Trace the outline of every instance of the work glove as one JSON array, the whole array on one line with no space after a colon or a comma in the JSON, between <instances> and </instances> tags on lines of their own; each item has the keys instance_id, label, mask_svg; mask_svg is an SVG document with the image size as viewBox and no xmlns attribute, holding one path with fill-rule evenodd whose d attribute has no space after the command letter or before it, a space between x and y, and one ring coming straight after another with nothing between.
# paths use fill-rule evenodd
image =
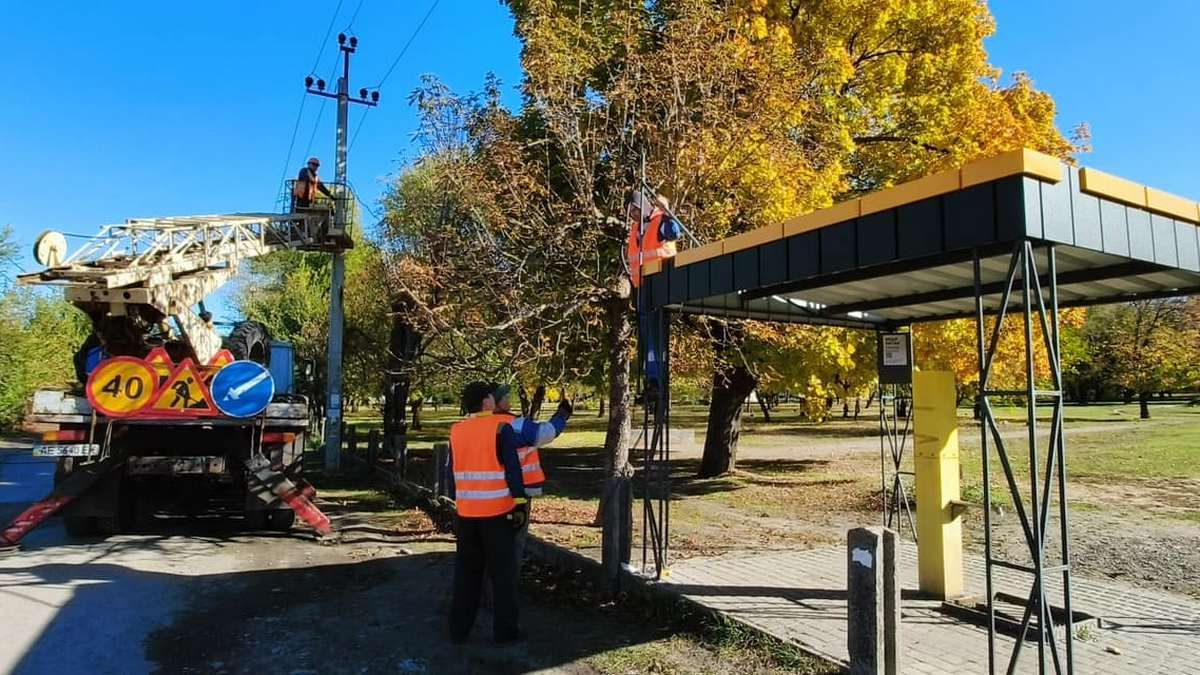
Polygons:
<instances>
[{"instance_id":1,"label":"work glove","mask_svg":"<svg viewBox=\"0 0 1200 675\"><path fill-rule=\"evenodd\" d=\"M559 403L555 414L563 418L564 422L568 420L573 413L573 406L568 400L564 398Z\"/></svg>"},{"instance_id":2,"label":"work glove","mask_svg":"<svg viewBox=\"0 0 1200 675\"><path fill-rule=\"evenodd\" d=\"M524 528L528 522L530 511L530 505L527 499L516 499L517 503L513 510L509 512L507 517L511 524L514 531L518 531Z\"/></svg>"}]
</instances>

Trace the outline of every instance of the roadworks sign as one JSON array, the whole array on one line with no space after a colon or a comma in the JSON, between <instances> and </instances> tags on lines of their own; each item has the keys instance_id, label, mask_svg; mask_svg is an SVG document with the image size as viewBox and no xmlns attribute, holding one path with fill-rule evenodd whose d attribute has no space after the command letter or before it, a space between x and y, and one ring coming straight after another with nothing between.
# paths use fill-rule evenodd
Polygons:
<instances>
[{"instance_id":1,"label":"roadworks sign","mask_svg":"<svg viewBox=\"0 0 1200 675\"><path fill-rule=\"evenodd\" d=\"M184 359L176 368L166 383L160 389L157 396L146 412L155 415L191 417L203 417L218 416L219 412L205 384L200 370L191 359Z\"/></svg>"},{"instance_id":2,"label":"roadworks sign","mask_svg":"<svg viewBox=\"0 0 1200 675\"><path fill-rule=\"evenodd\" d=\"M118 356L102 362L91 374L86 385L86 392L89 403L96 412L111 417L127 417L139 413L149 405L158 392L158 378L154 369L143 360L126 356Z\"/></svg>"},{"instance_id":3,"label":"roadworks sign","mask_svg":"<svg viewBox=\"0 0 1200 675\"><path fill-rule=\"evenodd\" d=\"M158 376L158 385L160 386L166 383L175 368L174 363L165 349L161 347L156 347L143 359L154 369Z\"/></svg>"},{"instance_id":4,"label":"roadworks sign","mask_svg":"<svg viewBox=\"0 0 1200 675\"><path fill-rule=\"evenodd\" d=\"M221 349L216 352L203 369L203 373L206 382L210 382L216 373L226 366L235 361L234 357L230 351L226 349Z\"/></svg>"}]
</instances>

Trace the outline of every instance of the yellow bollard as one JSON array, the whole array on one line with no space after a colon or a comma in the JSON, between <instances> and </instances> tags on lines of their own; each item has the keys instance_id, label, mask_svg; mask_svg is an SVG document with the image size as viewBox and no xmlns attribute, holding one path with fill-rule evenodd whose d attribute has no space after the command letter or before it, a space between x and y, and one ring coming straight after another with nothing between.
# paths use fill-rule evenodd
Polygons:
<instances>
[{"instance_id":1,"label":"yellow bollard","mask_svg":"<svg viewBox=\"0 0 1200 675\"><path fill-rule=\"evenodd\" d=\"M959 449L957 428L955 383L953 372L918 371L913 373L913 435L915 447L915 484L917 508L917 521L919 590L946 599L963 595L961 520L953 512L951 501L960 499L959 472Z\"/></svg>"}]
</instances>

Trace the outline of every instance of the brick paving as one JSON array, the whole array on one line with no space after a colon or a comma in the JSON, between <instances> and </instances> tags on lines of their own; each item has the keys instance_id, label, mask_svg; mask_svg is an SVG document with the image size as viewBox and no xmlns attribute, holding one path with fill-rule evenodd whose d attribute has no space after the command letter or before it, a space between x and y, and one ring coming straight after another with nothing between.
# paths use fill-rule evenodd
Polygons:
<instances>
[{"instance_id":1,"label":"brick paving","mask_svg":"<svg viewBox=\"0 0 1200 675\"><path fill-rule=\"evenodd\" d=\"M684 560L673 565L663 587L827 659L844 664L847 660L845 583L846 553L842 547L755 555ZM1075 672L1105 674L1200 673L1200 602L1185 596L1143 591L1119 583L1073 578L1073 609L1103 618L1103 627L1091 623L1083 639L1075 639ZM906 542L901 546L899 563L903 588L901 640L903 673L987 673L987 628L956 620L940 611L940 602L917 598L916 545ZM1021 572L995 568L995 591L1027 597L1032 577ZM983 596L985 576L982 558L964 559L966 592ZM998 633L996 641L997 672L1004 672L1016 640ZM1036 643L1025 642L1017 672L1038 672ZM1061 605L1061 574L1047 584L1053 605ZM1047 673L1054 671L1047 651Z\"/></svg>"}]
</instances>

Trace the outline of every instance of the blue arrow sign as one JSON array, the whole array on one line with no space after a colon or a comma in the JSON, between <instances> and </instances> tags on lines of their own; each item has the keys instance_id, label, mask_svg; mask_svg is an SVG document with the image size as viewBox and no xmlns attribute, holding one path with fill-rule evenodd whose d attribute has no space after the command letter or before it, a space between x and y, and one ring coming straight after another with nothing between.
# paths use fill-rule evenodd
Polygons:
<instances>
[{"instance_id":1,"label":"blue arrow sign","mask_svg":"<svg viewBox=\"0 0 1200 675\"><path fill-rule=\"evenodd\" d=\"M275 388L274 381L266 367L254 362L242 360L230 363L221 369L212 379L210 389L215 403L221 412L232 417L252 417L262 412L273 399Z\"/></svg>"}]
</instances>

